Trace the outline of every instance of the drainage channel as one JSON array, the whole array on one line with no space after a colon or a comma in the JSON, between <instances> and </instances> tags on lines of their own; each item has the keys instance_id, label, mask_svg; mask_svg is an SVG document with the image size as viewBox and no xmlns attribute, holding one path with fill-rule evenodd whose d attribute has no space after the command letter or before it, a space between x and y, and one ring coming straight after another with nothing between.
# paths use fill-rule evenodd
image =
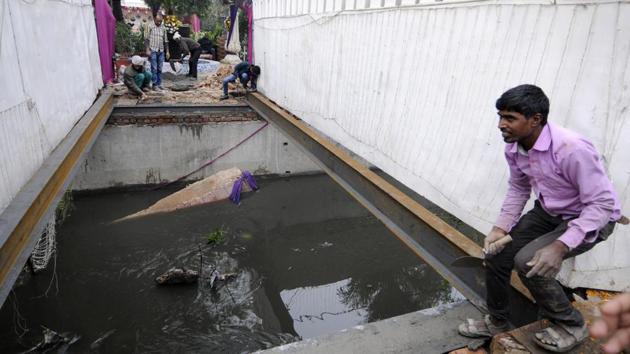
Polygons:
<instances>
[{"instance_id":1,"label":"drainage channel","mask_svg":"<svg viewBox=\"0 0 630 354\"><path fill-rule=\"evenodd\" d=\"M485 296L485 286L483 269L454 267L450 264L457 258L464 255L481 256L481 249L474 241L422 206L421 202L422 198L384 173L375 173L351 157L345 152L312 129L306 124L259 93L248 95L248 104L239 106L203 105L179 106L166 106L162 105L134 107L118 107L114 110L113 117L123 117L127 114L167 115L185 117L179 119L184 121L194 119L190 114L206 114L223 108L242 113L252 109L263 118L271 123L295 144L299 146L304 153L350 195L385 225L395 237L436 271L475 306L482 311L486 311ZM533 321L536 309L527 290L514 273L512 279L513 290L510 295L513 311L513 321L515 325L522 325Z\"/></svg>"}]
</instances>

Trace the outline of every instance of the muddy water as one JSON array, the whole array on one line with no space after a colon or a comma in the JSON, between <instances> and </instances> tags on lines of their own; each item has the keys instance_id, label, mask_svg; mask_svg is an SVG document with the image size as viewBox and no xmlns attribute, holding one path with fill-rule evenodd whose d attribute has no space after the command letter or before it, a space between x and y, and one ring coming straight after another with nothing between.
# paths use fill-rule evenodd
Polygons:
<instances>
[{"instance_id":1,"label":"muddy water","mask_svg":"<svg viewBox=\"0 0 630 354\"><path fill-rule=\"evenodd\" d=\"M0 312L0 353L19 352L31 347L41 339L41 326L82 337L68 349L77 353L249 352L297 340L332 333L344 328L435 306L459 298L455 291L432 270L403 246L375 219L325 175L259 180L262 190L245 195L239 206L223 202L116 224L109 222L144 208L172 191L121 193L75 197L76 210L58 231L58 254L54 279L52 268L37 276L23 274ZM174 266L201 269L204 278L197 285L157 287L153 278ZM207 278L214 268L223 273L238 273L236 278L211 289ZM218 229L226 230L224 243L215 247L207 244L208 235Z\"/></svg>"}]
</instances>

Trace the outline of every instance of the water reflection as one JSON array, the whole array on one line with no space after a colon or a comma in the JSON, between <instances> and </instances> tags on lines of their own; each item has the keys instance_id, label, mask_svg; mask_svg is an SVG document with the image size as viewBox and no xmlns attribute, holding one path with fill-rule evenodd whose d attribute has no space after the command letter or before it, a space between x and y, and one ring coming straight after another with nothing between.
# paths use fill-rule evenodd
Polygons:
<instances>
[{"instance_id":1,"label":"water reflection","mask_svg":"<svg viewBox=\"0 0 630 354\"><path fill-rule=\"evenodd\" d=\"M423 264L406 267L396 272L379 272L347 279L328 284L312 287L304 287L281 291L280 296L294 323L295 331L303 338L309 338L362 324L392 317L399 314L399 308L425 309L462 300L463 297Z\"/></svg>"}]
</instances>

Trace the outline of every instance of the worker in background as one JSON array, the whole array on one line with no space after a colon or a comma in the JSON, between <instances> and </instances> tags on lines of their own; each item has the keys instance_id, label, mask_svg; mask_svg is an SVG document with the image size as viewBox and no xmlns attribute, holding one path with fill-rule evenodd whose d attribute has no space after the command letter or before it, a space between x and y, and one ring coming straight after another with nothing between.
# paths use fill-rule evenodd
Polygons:
<instances>
[{"instance_id":1,"label":"worker in background","mask_svg":"<svg viewBox=\"0 0 630 354\"><path fill-rule=\"evenodd\" d=\"M255 92L257 89L257 80L261 72L260 66L252 65L244 61L235 66L233 73L223 79L223 96L220 97L221 101L229 98L228 93L228 83L233 82L238 78L245 88L246 89L251 92ZM249 89L248 87L248 82L252 81Z\"/></svg>"},{"instance_id":2,"label":"worker in background","mask_svg":"<svg viewBox=\"0 0 630 354\"><path fill-rule=\"evenodd\" d=\"M607 353L618 353L625 349L630 349L630 293L624 293L616 296L612 299L601 306L601 311L602 317L593 323L590 329L591 335L596 338L608 338L602 349Z\"/></svg>"},{"instance_id":3,"label":"worker in background","mask_svg":"<svg viewBox=\"0 0 630 354\"><path fill-rule=\"evenodd\" d=\"M201 45L193 40L189 38L182 37L177 31L173 36L173 40L177 42L182 52L182 57L188 55L189 55L189 73L186 75L195 79L197 78L197 68L199 57L201 53Z\"/></svg>"},{"instance_id":4,"label":"worker in background","mask_svg":"<svg viewBox=\"0 0 630 354\"><path fill-rule=\"evenodd\" d=\"M599 154L591 142L576 133L547 121L550 101L540 88L532 85L521 85L507 91L495 102L498 113L498 127L506 144L505 155L510 173L507 192L498 219L485 239L487 304L489 314L482 320L469 319L459 327L460 334L470 337L489 337L509 329L508 319L509 311L508 295L511 271L514 267L540 308L542 317L550 320L550 326L535 333L533 340L537 345L554 352L566 352L588 339L588 332L583 316L573 307L560 284L555 278L564 260L588 251L611 234L617 221L622 220L619 201L605 172ZM536 199L533 209L521 216L533 188ZM509 234L513 241L503 246L496 242Z\"/></svg>"},{"instance_id":5,"label":"worker in background","mask_svg":"<svg viewBox=\"0 0 630 354\"><path fill-rule=\"evenodd\" d=\"M145 32L145 47L147 56L149 56L151 65L151 71L153 78L153 90L163 90L161 76L163 64L165 59L168 60L168 40L165 27L162 23L162 16L158 14L154 17L154 22L148 26Z\"/></svg>"},{"instance_id":6,"label":"worker in background","mask_svg":"<svg viewBox=\"0 0 630 354\"><path fill-rule=\"evenodd\" d=\"M123 79L124 84L126 85L131 93L138 96L142 100L146 98L145 92L148 92L151 86L152 74L144 70L145 58L136 55L131 58L131 65L126 68L124 72Z\"/></svg>"}]
</instances>

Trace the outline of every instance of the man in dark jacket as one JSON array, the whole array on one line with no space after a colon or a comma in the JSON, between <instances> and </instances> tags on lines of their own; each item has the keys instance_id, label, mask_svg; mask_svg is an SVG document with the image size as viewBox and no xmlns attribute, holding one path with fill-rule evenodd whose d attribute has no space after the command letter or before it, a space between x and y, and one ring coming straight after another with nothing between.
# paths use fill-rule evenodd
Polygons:
<instances>
[{"instance_id":1,"label":"man in dark jacket","mask_svg":"<svg viewBox=\"0 0 630 354\"><path fill-rule=\"evenodd\" d=\"M244 61L235 66L234 71L231 75L227 76L223 81L223 96L219 99L224 100L228 98L228 83L233 82L238 78L245 88L248 89L247 84L251 81L251 91L257 91L257 80L259 76L261 71L260 67L255 65L251 65Z\"/></svg>"},{"instance_id":2,"label":"man in dark jacket","mask_svg":"<svg viewBox=\"0 0 630 354\"><path fill-rule=\"evenodd\" d=\"M198 60L200 56L201 52L201 45L193 40L189 38L183 37L177 32L173 36L173 38L178 44L182 52L182 56L190 55L189 60L189 73L186 75L195 79L197 78L197 68Z\"/></svg>"},{"instance_id":3,"label":"man in dark jacket","mask_svg":"<svg viewBox=\"0 0 630 354\"><path fill-rule=\"evenodd\" d=\"M152 73L144 70L144 65L145 59L137 55L132 57L132 64L124 70L123 81L126 86L127 86L131 93L138 96L142 99L146 98L145 92L150 90L152 79Z\"/></svg>"}]
</instances>

